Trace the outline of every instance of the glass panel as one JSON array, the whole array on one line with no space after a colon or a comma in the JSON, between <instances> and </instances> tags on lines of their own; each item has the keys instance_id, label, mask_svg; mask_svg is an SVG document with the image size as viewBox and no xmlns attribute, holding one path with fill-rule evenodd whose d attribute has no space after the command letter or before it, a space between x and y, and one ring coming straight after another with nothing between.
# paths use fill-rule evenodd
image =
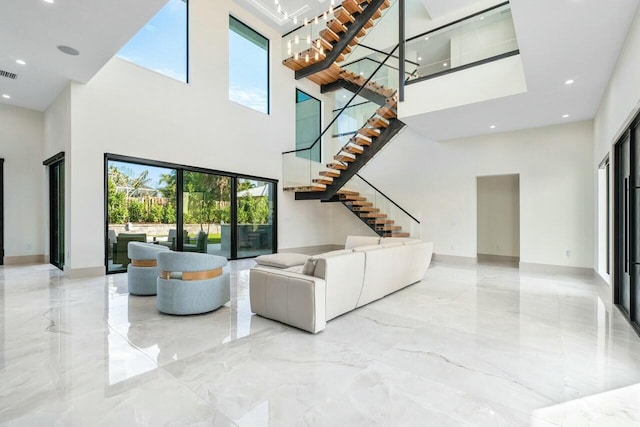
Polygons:
<instances>
[{"instance_id":1,"label":"glass panel","mask_svg":"<svg viewBox=\"0 0 640 427\"><path fill-rule=\"evenodd\" d=\"M406 70L410 72L409 81L443 72L517 50L518 46L510 5L504 5L480 15L470 18L437 31L414 38L406 42Z\"/></svg>"},{"instance_id":2,"label":"glass panel","mask_svg":"<svg viewBox=\"0 0 640 427\"><path fill-rule=\"evenodd\" d=\"M183 208L184 238L183 251L188 252L195 252L206 253L223 256L227 258L231 258L231 240L229 230L229 224L231 220L231 177L195 172L185 171L183 177Z\"/></svg>"},{"instance_id":3,"label":"glass panel","mask_svg":"<svg viewBox=\"0 0 640 427\"><path fill-rule=\"evenodd\" d=\"M317 141L320 135L321 129L321 102L317 99L296 88L296 150L309 148L309 150L301 151L297 153L298 157L308 158L313 161L317 162L321 162L321 141Z\"/></svg>"},{"instance_id":4,"label":"glass panel","mask_svg":"<svg viewBox=\"0 0 640 427\"><path fill-rule=\"evenodd\" d=\"M236 19L229 16L229 99L235 102L265 114L269 114L269 40Z\"/></svg>"},{"instance_id":5,"label":"glass panel","mask_svg":"<svg viewBox=\"0 0 640 427\"><path fill-rule=\"evenodd\" d=\"M347 207L353 211L358 217L381 236L390 237L405 237L420 238L420 226L419 222L406 212L396 203L392 201L357 174L343 187L343 190L357 192L359 197L363 197L367 200L357 201L358 205L348 201L343 201Z\"/></svg>"},{"instance_id":6,"label":"glass panel","mask_svg":"<svg viewBox=\"0 0 640 427\"><path fill-rule=\"evenodd\" d=\"M274 183L245 179L237 179L237 254L238 258L250 257L265 254L270 254L274 252L274 231L275 187Z\"/></svg>"},{"instance_id":7,"label":"glass panel","mask_svg":"<svg viewBox=\"0 0 640 427\"><path fill-rule=\"evenodd\" d=\"M107 202L108 219L107 246L108 272L125 272L130 261L127 252L128 241L136 241L157 243L175 249L176 228L176 170L126 162L108 161L107 182L108 187Z\"/></svg>"},{"instance_id":8,"label":"glass panel","mask_svg":"<svg viewBox=\"0 0 640 427\"><path fill-rule=\"evenodd\" d=\"M187 13L188 9L186 0L170 0L118 53L119 57L141 66L187 83L187 60L188 54Z\"/></svg>"}]
</instances>

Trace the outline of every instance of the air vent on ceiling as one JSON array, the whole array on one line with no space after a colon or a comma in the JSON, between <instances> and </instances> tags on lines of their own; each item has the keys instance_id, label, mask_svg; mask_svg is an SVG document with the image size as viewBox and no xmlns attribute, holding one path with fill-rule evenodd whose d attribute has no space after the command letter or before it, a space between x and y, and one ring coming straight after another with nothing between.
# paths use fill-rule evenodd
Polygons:
<instances>
[{"instance_id":1,"label":"air vent on ceiling","mask_svg":"<svg viewBox=\"0 0 640 427\"><path fill-rule=\"evenodd\" d=\"M11 79L17 79L18 75L14 73L13 73L3 70L0 69L0 75L1 77L5 77Z\"/></svg>"}]
</instances>

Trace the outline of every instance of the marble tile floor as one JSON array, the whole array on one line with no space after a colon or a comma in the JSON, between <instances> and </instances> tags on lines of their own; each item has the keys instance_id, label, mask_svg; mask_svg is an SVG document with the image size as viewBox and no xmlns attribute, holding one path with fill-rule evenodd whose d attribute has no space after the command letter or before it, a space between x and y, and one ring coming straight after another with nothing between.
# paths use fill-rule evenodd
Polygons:
<instances>
[{"instance_id":1,"label":"marble tile floor","mask_svg":"<svg viewBox=\"0 0 640 427\"><path fill-rule=\"evenodd\" d=\"M176 317L157 313L154 297L128 296L126 274L72 280L63 278L57 269L44 265L0 268L0 426L237 426L242 427L319 426L640 426L640 340L610 301L609 288L589 277L527 274L507 266L458 266L438 263L428 270L423 281L328 323L326 330L315 336L251 314L248 296L248 272L253 260L231 261L232 303L214 312L198 316Z\"/></svg>"}]
</instances>

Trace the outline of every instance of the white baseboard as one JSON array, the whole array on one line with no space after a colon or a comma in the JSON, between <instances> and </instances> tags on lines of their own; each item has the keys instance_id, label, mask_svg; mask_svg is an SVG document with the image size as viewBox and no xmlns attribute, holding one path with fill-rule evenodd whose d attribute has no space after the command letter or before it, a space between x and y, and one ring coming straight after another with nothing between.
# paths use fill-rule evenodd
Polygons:
<instances>
[{"instance_id":1,"label":"white baseboard","mask_svg":"<svg viewBox=\"0 0 640 427\"><path fill-rule=\"evenodd\" d=\"M98 267L94 267L73 269L69 269L65 267L64 274L66 278L72 279L96 277L105 275L105 266L100 266Z\"/></svg>"},{"instance_id":2,"label":"white baseboard","mask_svg":"<svg viewBox=\"0 0 640 427\"><path fill-rule=\"evenodd\" d=\"M516 256L492 255L494 254L482 254L478 253L477 256L478 262L491 262L508 263L512 263L516 264L520 262L520 258Z\"/></svg>"},{"instance_id":3,"label":"white baseboard","mask_svg":"<svg viewBox=\"0 0 640 427\"><path fill-rule=\"evenodd\" d=\"M519 268L521 272L556 274L568 274L586 276L592 277L594 274L594 270L590 268L567 266L544 264L520 262L519 264Z\"/></svg>"},{"instance_id":4,"label":"white baseboard","mask_svg":"<svg viewBox=\"0 0 640 427\"><path fill-rule=\"evenodd\" d=\"M41 254L37 255L13 256L4 256L4 265L16 265L37 264L42 264L46 263L45 260L45 255Z\"/></svg>"},{"instance_id":5,"label":"white baseboard","mask_svg":"<svg viewBox=\"0 0 640 427\"><path fill-rule=\"evenodd\" d=\"M478 261L476 257L468 257L460 256L446 255L438 254L434 253L432 259L436 262L441 262L455 264L472 265L476 265Z\"/></svg>"}]
</instances>

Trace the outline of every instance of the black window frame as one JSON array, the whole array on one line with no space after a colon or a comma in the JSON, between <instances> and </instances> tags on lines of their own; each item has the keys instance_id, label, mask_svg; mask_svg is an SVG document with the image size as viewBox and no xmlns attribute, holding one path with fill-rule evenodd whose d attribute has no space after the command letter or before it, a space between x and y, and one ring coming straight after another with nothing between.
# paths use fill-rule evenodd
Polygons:
<instances>
[{"instance_id":1,"label":"black window frame","mask_svg":"<svg viewBox=\"0 0 640 427\"><path fill-rule=\"evenodd\" d=\"M182 237L181 228L183 211L181 205L183 191L182 184L184 171L224 176L231 178L231 193L230 197L231 209L231 220L232 226L230 230L231 248L229 260L234 260L254 258L256 256L238 257L237 226L237 179L244 179L260 181L274 185L273 198L273 222L272 253L278 253L278 186L279 180L277 179L233 172L216 170L187 165L110 153L104 153L103 185L104 195L104 228L103 232L104 262L106 274L113 274L126 273L126 271L109 271L108 258L108 241L107 237L108 231L108 167L109 161L114 161L176 170L177 183L176 187L178 247L182 246Z\"/></svg>"},{"instance_id":2,"label":"black window frame","mask_svg":"<svg viewBox=\"0 0 640 427\"><path fill-rule=\"evenodd\" d=\"M323 106L321 100L311 95L305 91L297 87L296 86L295 96L294 100L296 105L298 104L298 92L302 93L312 99L318 101L319 105L318 135L315 139L318 140L318 148L319 158L318 163L322 163L322 134L322 116ZM305 149L297 147L297 141L296 139L295 144L296 153L297 151ZM310 160L315 162L317 160L310 159ZM315 146L311 145L312 146L306 148L311 148ZM297 125L297 116L296 118L296 127Z\"/></svg>"},{"instance_id":3,"label":"black window frame","mask_svg":"<svg viewBox=\"0 0 640 427\"><path fill-rule=\"evenodd\" d=\"M237 23L243 26L260 37L267 41L267 50L267 108L266 115L271 115L271 40L260 32L255 30L254 28L248 25L238 18L229 13L229 20L233 20ZM238 103L257 112L262 113L262 111L256 110L246 105ZM230 24L228 30L228 31L232 31ZM238 102L231 100L229 97L229 101L237 103ZM229 61L230 61L230 56L228 57Z\"/></svg>"}]
</instances>

